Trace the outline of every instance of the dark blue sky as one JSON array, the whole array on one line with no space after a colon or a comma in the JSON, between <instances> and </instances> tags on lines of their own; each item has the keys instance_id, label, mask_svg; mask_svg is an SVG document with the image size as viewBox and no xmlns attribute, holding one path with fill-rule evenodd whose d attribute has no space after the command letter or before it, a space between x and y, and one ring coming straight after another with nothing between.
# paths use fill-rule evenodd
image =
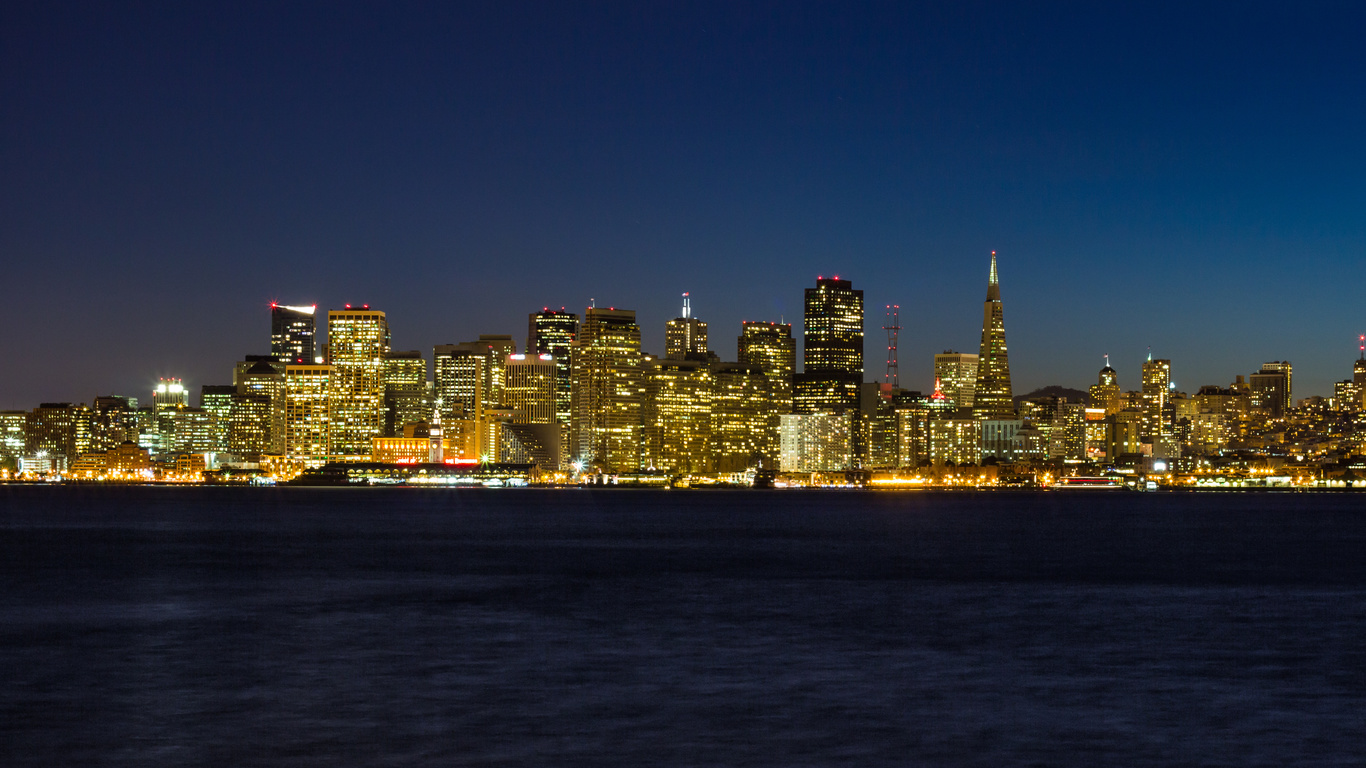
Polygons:
<instances>
[{"instance_id":1,"label":"dark blue sky","mask_svg":"<svg viewBox=\"0 0 1366 768\"><path fill-rule=\"evenodd\" d=\"M527 312L545 306L608 305L638 309L648 350L658 351L684 290L711 328L713 348L730 360L741 319L800 319L802 290L819 274L840 274L867 291L869 378L882 372L882 305L902 305L902 385L929 387L931 354L949 347L976 352L990 250L998 250L1016 392L1048 384L1089 386L1106 352L1129 388L1148 347L1171 360L1179 388L1227 382L1275 358L1294 362L1296 395L1329 394L1333 380L1349 377L1366 283L1366 15L1360 4L911 4L567 4L176 4L91 7L9 3L0 9L0 255L6 299L0 306L0 409L114 392L147 398L157 376L180 375L192 386L227 382L240 355L268 351L268 303L370 304L388 311L396 349L419 349L500 332L524 341Z\"/></svg>"}]
</instances>

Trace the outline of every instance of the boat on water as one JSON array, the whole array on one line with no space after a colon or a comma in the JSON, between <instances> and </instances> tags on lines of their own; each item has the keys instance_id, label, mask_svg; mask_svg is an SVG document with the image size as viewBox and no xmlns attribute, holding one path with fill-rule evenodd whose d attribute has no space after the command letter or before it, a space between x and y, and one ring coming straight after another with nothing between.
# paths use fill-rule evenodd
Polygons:
<instances>
[{"instance_id":1,"label":"boat on water","mask_svg":"<svg viewBox=\"0 0 1366 768\"><path fill-rule=\"evenodd\" d=\"M1113 477L1063 477L1049 487L1053 489L1064 490L1122 490L1126 488L1121 479Z\"/></svg>"}]
</instances>

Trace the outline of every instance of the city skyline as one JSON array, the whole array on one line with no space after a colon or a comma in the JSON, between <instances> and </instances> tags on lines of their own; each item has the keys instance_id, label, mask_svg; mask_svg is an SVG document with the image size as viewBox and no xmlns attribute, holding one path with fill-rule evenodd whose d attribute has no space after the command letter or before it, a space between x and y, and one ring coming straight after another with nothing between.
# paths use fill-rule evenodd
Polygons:
<instances>
[{"instance_id":1,"label":"city skyline","mask_svg":"<svg viewBox=\"0 0 1366 768\"><path fill-rule=\"evenodd\" d=\"M276 339L276 325L280 310L312 310L325 320L328 312L347 312L363 305L347 303L334 308L322 302L296 307L285 306L273 300L265 308L269 313L257 318L264 331L253 335L254 341L245 342L254 346L228 353L225 363L216 366L227 373L211 374L202 379L182 373L186 369L171 367L146 377L146 385L138 390L121 391L116 388L97 387L99 393L90 395L89 399L110 394L140 397L139 393L148 394L159 381L174 379L188 382L187 389L198 393L198 386L220 384L231 380L233 365L239 365L243 356L277 354ZM796 345L796 372L802 372L805 346L805 335L801 313L792 318L760 319L746 317L731 334L728 329L717 327L701 315L692 316L689 306L689 315L710 327L711 339L708 347L723 360L732 361L731 340L739 336L743 329L743 324L785 321L791 325ZM935 377L935 360L951 347L930 342L927 346L934 348L943 347L921 359L907 359L904 355L900 357L903 389L921 391L927 394L934 392ZM659 328L652 328L647 321L639 320L642 352L660 357L666 354L666 334L677 313L658 308L644 310L616 305L612 308L632 310L638 316L660 315L669 319L658 322ZM1307 381L1313 382L1312 373L1306 377L1300 363L1296 362L1296 379L1299 384L1294 390L1295 399L1312 396L1332 397L1335 383L1351 377L1349 367L1357 358L1344 358L1336 375L1328 373L1329 383L1322 391L1306 391ZM1194 392L1202 386L1226 386L1237 377L1251 377L1270 359L1248 366L1246 370L1232 372L1222 380L1211 380L1188 384L1189 377L1181 381L1180 370L1184 367L1181 360L1174 360L1177 370L1171 381L1177 390ZM874 332L879 327L870 323L881 323L877 307L870 304L864 310L864 358L882 352L882 338ZM1153 351L1151 345L1142 351L1142 356L1134 359L1132 369L1127 376L1122 359L1115 359L1122 366L1116 369L1120 386L1127 389L1138 389L1142 387L1144 359L1151 360ZM1084 391L1091 385L1095 370L1110 366L1110 358L1120 357L1112 354L1103 354L1101 365L1093 369L1091 377L1081 381L1049 380L1025 387L1015 387L1014 394L1018 396L1049 386L1060 386ZM414 348L431 364L433 348L455 344L462 347L470 342L457 343L448 340L425 344L392 343L391 348L395 350ZM7 404L0 400L0 410L28 409L41 402L87 402L87 397L44 397L28 403ZM327 334L326 322L320 322L315 332L319 359L330 343ZM883 381L881 366L869 370L865 364L864 381ZM992 250L989 282L991 287L999 292L996 287L996 252ZM541 312L573 312L571 308L542 306L541 310L529 309L530 314ZM138 375L116 370L107 378L131 381ZM520 352L527 352L514 327L511 337ZM470 334L476 337L488 336L491 330L496 334L504 329L498 328ZM1361 354L1360 333L1351 347ZM387 311L376 304L375 308L382 316ZM818 279L841 279L836 275L829 278L817 275ZM657 337L657 345L651 346L650 337ZM1280 355L1293 361L1294 355ZM577 311L593 308L591 304ZM684 292L690 301L690 292ZM1012 327L1011 336L1016 334Z\"/></svg>"},{"instance_id":2,"label":"city skyline","mask_svg":"<svg viewBox=\"0 0 1366 768\"><path fill-rule=\"evenodd\" d=\"M539 307L635 307L648 351L663 352L663 328L685 290L718 339L746 320L797 320L803 289L816 274L847 276L866 291L867 326L881 325L877 307L900 305L903 384L928 390L932 354L978 347L979 255L996 249L1009 287L1011 374L1017 393L1052 384L1085 388L1108 353L1126 389L1135 387L1147 348L1172 361L1174 382L1187 391L1287 358L1295 362L1297 393L1330 395L1352 341L1366 326L1354 287L1366 283L1366 152L1358 138L1366 127L1366 54L1353 38L1366 13L1355 5L1076 7L902 4L856 6L695 4L663 14L637 14L629 6L413 6L385 12L342 3L327 6L163 6L132 15L113 8L6 7L0 14L7 110L0 117L0 253L11 294L0 308L1 408L143 390L162 375L215 383L267 303L334 308L364 302L394 314L395 349L419 349L493 332L519 335L525 313Z\"/></svg>"}]
</instances>

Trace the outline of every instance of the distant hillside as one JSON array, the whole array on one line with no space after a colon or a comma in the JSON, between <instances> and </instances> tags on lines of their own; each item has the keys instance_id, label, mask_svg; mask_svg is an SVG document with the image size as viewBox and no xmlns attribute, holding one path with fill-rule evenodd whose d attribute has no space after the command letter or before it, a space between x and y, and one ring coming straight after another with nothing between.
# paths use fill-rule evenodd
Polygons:
<instances>
[{"instance_id":1,"label":"distant hillside","mask_svg":"<svg viewBox=\"0 0 1366 768\"><path fill-rule=\"evenodd\" d=\"M1050 385L1023 395L1014 396L1013 401L1017 406L1020 402L1028 400L1030 401L1053 397L1063 397L1070 403L1085 403L1089 392L1055 385Z\"/></svg>"}]
</instances>

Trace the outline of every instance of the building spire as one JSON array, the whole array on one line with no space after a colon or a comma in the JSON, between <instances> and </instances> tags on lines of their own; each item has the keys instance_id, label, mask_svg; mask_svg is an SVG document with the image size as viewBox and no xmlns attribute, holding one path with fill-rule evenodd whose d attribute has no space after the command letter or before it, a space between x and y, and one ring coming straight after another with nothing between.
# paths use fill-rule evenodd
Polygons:
<instances>
[{"instance_id":1,"label":"building spire","mask_svg":"<svg viewBox=\"0 0 1366 768\"><path fill-rule=\"evenodd\" d=\"M996 252L992 250L988 284L987 301L994 301L998 302L1001 300L1000 295L999 282L996 257Z\"/></svg>"}]
</instances>

